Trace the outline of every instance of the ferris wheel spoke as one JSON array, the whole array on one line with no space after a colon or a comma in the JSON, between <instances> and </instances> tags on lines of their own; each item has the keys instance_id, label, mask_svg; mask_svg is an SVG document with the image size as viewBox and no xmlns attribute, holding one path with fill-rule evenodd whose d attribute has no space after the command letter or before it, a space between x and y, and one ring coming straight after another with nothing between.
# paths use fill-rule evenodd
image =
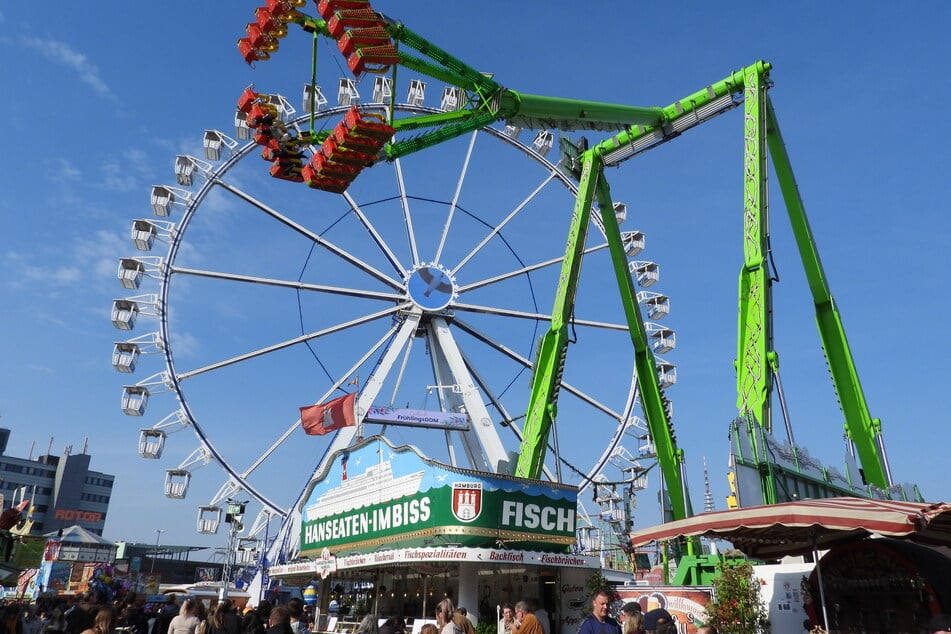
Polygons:
<instances>
[{"instance_id":1,"label":"ferris wheel spoke","mask_svg":"<svg viewBox=\"0 0 951 634\"><path fill-rule=\"evenodd\" d=\"M451 271L455 275L464 266L494 237L500 233L504 226L521 212L526 206L530 202L555 178L557 172L551 171L549 175L498 224L483 238L481 242L468 253Z\"/></svg>"},{"instance_id":2,"label":"ferris wheel spoke","mask_svg":"<svg viewBox=\"0 0 951 634\"><path fill-rule=\"evenodd\" d=\"M550 322L552 318L550 314L536 313L524 311L479 305L460 303L455 303L454 308L458 311L462 311L508 317L522 318L523 319L545 321ZM613 323L580 319L572 319L570 323L575 326L595 327L609 330L624 331L628 331L628 326L624 324Z\"/></svg>"},{"instance_id":3,"label":"ferris wheel spoke","mask_svg":"<svg viewBox=\"0 0 951 634\"><path fill-rule=\"evenodd\" d=\"M489 384L483 377L476 367L470 360L469 356L462 350L462 356L468 370L479 387L481 391L485 394L490 403L495 407L501 417L501 423L505 426L511 426L515 420L508 411ZM517 427L511 427L520 441L521 439L521 434Z\"/></svg>"},{"instance_id":4,"label":"ferris wheel spoke","mask_svg":"<svg viewBox=\"0 0 951 634\"><path fill-rule=\"evenodd\" d=\"M411 212L402 170L402 162L397 158L394 162L394 166L396 175L402 209L414 268L420 264L415 232L413 225Z\"/></svg>"},{"instance_id":5,"label":"ferris wheel spoke","mask_svg":"<svg viewBox=\"0 0 951 634\"><path fill-rule=\"evenodd\" d=\"M298 290L319 292L328 294L391 301L397 301L403 298L401 294L347 288L316 284L305 283L297 281L282 280L215 271L175 267L170 267L171 272L185 275L215 279L291 288Z\"/></svg>"},{"instance_id":6,"label":"ferris wheel spoke","mask_svg":"<svg viewBox=\"0 0 951 634\"><path fill-rule=\"evenodd\" d=\"M392 315L408 307L408 303L392 307L320 330L287 340L234 357L211 364L177 375L178 380L182 380L217 369L245 361L331 334L343 331L347 329Z\"/></svg>"},{"instance_id":7,"label":"ferris wheel spoke","mask_svg":"<svg viewBox=\"0 0 951 634\"><path fill-rule=\"evenodd\" d=\"M413 327L416 326L406 326L407 321L402 324L393 326L352 365L333 384L317 401L319 403L323 402L339 389L353 374L388 342L392 340L400 328ZM241 474L242 479L248 477L270 457L290 436L301 425L301 419L297 418L277 440L264 452Z\"/></svg>"},{"instance_id":8,"label":"ferris wheel spoke","mask_svg":"<svg viewBox=\"0 0 951 634\"><path fill-rule=\"evenodd\" d=\"M533 367L532 361L517 353L461 320L457 318L453 321L454 325L500 353L529 369ZM623 420L622 415L581 390L566 382L561 382L561 389L572 395L617 421Z\"/></svg>"},{"instance_id":9,"label":"ferris wheel spoke","mask_svg":"<svg viewBox=\"0 0 951 634\"><path fill-rule=\"evenodd\" d=\"M401 387L402 387L404 375L408 364L410 360L410 356L413 348L413 338L409 338L407 342L396 378L389 402L391 406L395 402Z\"/></svg>"},{"instance_id":10,"label":"ferris wheel spoke","mask_svg":"<svg viewBox=\"0 0 951 634\"><path fill-rule=\"evenodd\" d=\"M347 251L280 213L269 206L237 188L219 179L218 184L232 193L291 229L310 239L323 248L394 289L399 290L403 287L399 281L386 275L369 264L354 256Z\"/></svg>"},{"instance_id":11,"label":"ferris wheel spoke","mask_svg":"<svg viewBox=\"0 0 951 634\"><path fill-rule=\"evenodd\" d=\"M401 264L389 246L379 233L376 228L366 215L361 207L352 197L349 192L345 191L342 195L350 206L353 212L370 234L372 238L396 272L401 276L405 276L407 271Z\"/></svg>"},{"instance_id":12,"label":"ferris wheel spoke","mask_svg":"<svg viewBox=\"0 0 951 634\"><path fill-rule=\"evenodd\" d=\"M553 265L560 264L565 257L561 256L517 269L495 276L467 284L459 287L458 291L460 295L466 292L528 273ZM607 242L587 248L581 254L586 255L593 252L607 248Z\"/></svg>"},{"instance_id":13,"label":"ferris wheel spoke","mask_svg":"<svg viewBox=\"0 0 951 634\"><path fill-rule=\"evenodd\" d=\"M459 177L457 181L453 198L449 207L446 219L435 255L433 261L439 262L451 224L465 178L468 172L469 165L475 142L478 135L478 131L473 131L470 137L470 141Z\"/></svg>"}]
</instances>

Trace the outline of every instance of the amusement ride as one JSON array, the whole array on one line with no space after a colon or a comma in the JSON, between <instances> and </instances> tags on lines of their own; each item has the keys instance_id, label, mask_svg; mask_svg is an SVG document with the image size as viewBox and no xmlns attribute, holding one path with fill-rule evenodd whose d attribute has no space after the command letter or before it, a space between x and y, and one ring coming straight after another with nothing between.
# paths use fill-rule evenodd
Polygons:
<instances>
[{"instance_id":1,"label":"amusement ride","mask_svg":"<svg viewBox=\"0 0 951 634\"><path fill-rule=\"evenodd\" d=\"M747 505L840 495L920 500L915 487L895 484L886 458L880 424L869 413L840 318L813 240L769 95L771 64L758 61L663 107L628 106L525 94L507 87L361 0L322 0L308 10L305 0L270 0L253 11L237 53L262 74L259 83L235 89L235 132L204 131L201 154L174 157L175 183L151 187L152 217L133 220L131 236L138 255L121 258L117 275L129 295L113 302L112 324L130 337L114 344L113 365L120 373L152 373L122 387L122 410L133 418L158 420L140 430L138 450L142 458L171 460L163 487L166 497L185 498L200 468L214 463L225 475L219 490L197 508L197 532L216 534L228 507L241 498L259 511L240 538L253 545L247 564L292 561L300 552L300 528L310 477L362 439L381 434L391 446L412 445L427 458L463 471L574 486L579 496L576 551L631 566L634 554L625 544L637 499L653 469L662 491L664 518L684 518L694 514L672 419L676 331L664 321L671 308L642 232L629 226L626 203L613 199L606 172L722 114L738 109L743 119L743 228L737 356L737 409L730 427L732 504ZM784 401L772 331L772 296L767 189L768 159L775 173L812 295L819 333L845 423L848 457L841 471L818 463L795 444ZM268 85L267 64L295 29L314 43L299 108ZM353 393L355 420L322 439L303 434L298 407L327 403ZM344 66L350 76L328 81L326 70ZM339 57L318 67L318 49ZM196 438L182 444L177 431Z\"/></svg>"}]
</instances>

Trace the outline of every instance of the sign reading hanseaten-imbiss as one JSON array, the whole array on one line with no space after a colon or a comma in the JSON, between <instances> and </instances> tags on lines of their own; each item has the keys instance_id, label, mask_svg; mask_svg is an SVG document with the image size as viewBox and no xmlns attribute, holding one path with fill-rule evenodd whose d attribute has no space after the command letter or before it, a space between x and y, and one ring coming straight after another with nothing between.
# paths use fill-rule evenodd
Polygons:
<instances>
[{"instance_id":1,"label":"sign reading hanseaten-imbiss","mask_svg":"<svg viewBox=\"0 0 951 634\"><path fill-rule=\"evenodd\" d=\"M319 557L325 548L334 553L353 553L374 551L386 546L412 547L427 546L503 547L562 553L574 542L577 511L577 488L569 486L459 469L424 458L409 446L393 447L383 436L372 436L346 450L337 452L313 481L302 510L301 555Z\"/></svg>"}]
</instances>

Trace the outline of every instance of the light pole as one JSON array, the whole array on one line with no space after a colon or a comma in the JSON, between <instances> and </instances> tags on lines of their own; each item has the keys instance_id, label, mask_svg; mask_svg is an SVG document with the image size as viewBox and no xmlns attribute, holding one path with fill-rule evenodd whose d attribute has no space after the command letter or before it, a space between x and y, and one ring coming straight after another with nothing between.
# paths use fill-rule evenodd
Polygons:
<instances>
[{"instance_id":1,"label":"light pole","mask_svg":"<svg viewBox=\"0 0 951 634\"><path fill-rule=\"evenodd\" d=\"M228 595L228 585L230 581L232 571L233 559L235 553L236 539L238 533L243 530L243 518L248 501L239 502L230 498L226 500L228 504L226 516L226 521L229 525L228 545L225 554L225 558L222 573L222 584L219 593L219 601L226 599Z\"/></svg>"},{"instance_id":2,"label":"light pole","mask_svg":"<svg viewBox=\"0 0 951 634\"><path fill-rule=\"evenodd\" d=\"M151 558L150 571L151 575L154 571L155 558L158 552L160 538L161 534L166 530L164 529L155 529L156 535L155 549L154 550Z\"/></svg>"}]
</instances>

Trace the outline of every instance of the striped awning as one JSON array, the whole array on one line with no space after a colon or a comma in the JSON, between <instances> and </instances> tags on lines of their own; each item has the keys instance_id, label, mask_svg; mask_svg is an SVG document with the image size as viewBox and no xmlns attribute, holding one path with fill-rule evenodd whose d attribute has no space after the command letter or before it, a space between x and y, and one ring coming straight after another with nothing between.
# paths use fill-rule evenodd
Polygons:
<instances>
[{"instance_id":1,"label":"striped awning","mask_svg":"<svg viewBox=\"0 0 951 634\"><path fill-rule=\"evenodd\" d=\"M633 532L631 536L632 546L637 547L656 541L685 537L702 536L727 540L749 557L771 558L807 553L815 548L824 549L839 543L860 539L873 535L910 539L920 543L951 546L951 503L923 503L843 497L837 497L743 508L725 511L704 513L685 519Z\"/></svg>"}]
</instances>

